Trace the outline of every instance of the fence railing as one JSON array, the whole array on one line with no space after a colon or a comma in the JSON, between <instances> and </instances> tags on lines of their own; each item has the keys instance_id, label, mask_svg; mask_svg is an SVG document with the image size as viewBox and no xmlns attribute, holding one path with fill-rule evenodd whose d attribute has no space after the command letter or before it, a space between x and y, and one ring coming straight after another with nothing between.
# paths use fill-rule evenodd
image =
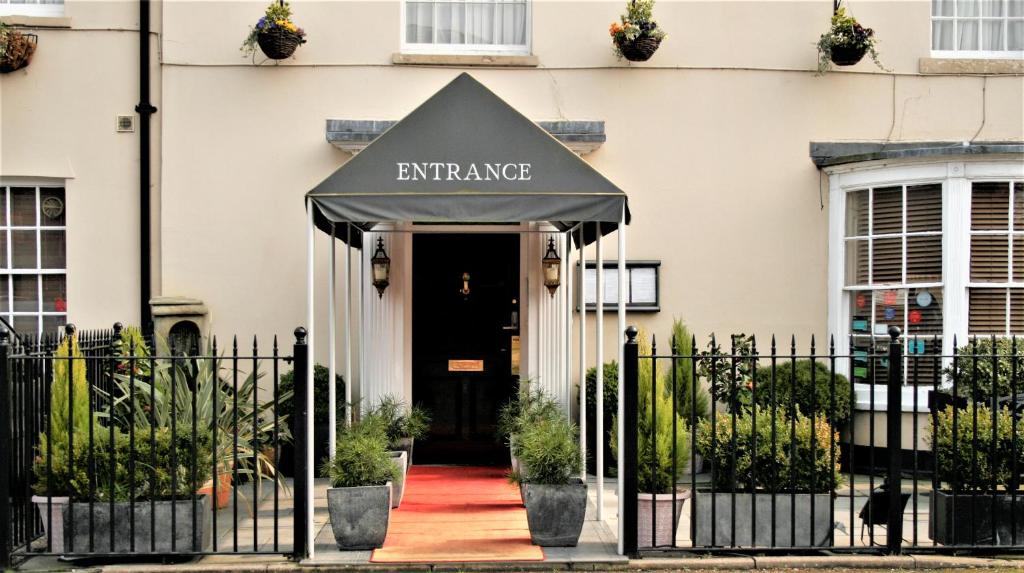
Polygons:
<instances>
[{"instance_id":1,"label":"fence railing","mask_svg":"<svg viewBox=\"0 0 1024 573\"><path fill-rule=\"evenodd\" d=\"M625 345L624 496L624 545L628 553L842 551L899 553L903 551L1024 551L1024 427L1019 428L1024 407L1024 347L1018 349L1016 339L973 339L952 355L943 355L938 339L901 338L898 328L866 347L851 338L848 353L837 354L834 341L819 351L812 337L808 352L798 352L795 338L781 349L774 339L763 353L753 337L732 337L724 349L712 338L707 351L699 351L695 339L671 342L671 352L659 355L653 339L649 345L630 327Z\"/></svg>"},{"instance_id":2,"label":"fence railing","mask_svg":"<svg viewBox=\"0 0 1024 573\"><path fill-rule=\"evenodd\" d=\"M236 338L225 352L213 340L210 349L182 354L172 346L158 354L151 339L136 333L129 335L118 324L111 330L77 335L71 326L64 337L13 340L0 331L0 450L0 475L0 566L18 558L39 555L98 557L132 554L193 555L217 553L290 554L306 550L305 527L292 527L293 499L305 490L305 456L294 456L294 468L281 468L282 450L294 441L289 428L305 423L306 355L305 330L297 329L293 355L281 354L276 336L268 351L261 351L255 337L250 348L241 348ZM282 388L281 377L291 365L295 367L294 388Z\"/></svg>"}]
</instances>

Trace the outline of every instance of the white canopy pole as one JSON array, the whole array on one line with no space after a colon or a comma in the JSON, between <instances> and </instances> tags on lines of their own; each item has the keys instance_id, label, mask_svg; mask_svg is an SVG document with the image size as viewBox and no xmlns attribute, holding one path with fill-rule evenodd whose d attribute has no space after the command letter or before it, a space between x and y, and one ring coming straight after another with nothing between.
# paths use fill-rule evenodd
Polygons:
<instances>
[{"instance_id":1,"label":"white canopy pole","mask_svg":"<svg viewBox=\"0 0 1024 573\"><path fill-rule=\"evenodd\" d=\"M627 284L626 277L625 205L617 228L618 248L618 269L617 273L618 285L617 311L618 315L618 334L616 338L618 349L617 420L625 420L624 386L624 350L623 339L626 327L626 319L625 300ZM618 552L621 556L624 552L624 506L625 498L624 483L621 478L625 473L625 462L623 456L618 456L617 463L617 475L620 476L617 482L618 514L619 531L618 536ZM620 423L617 429L617 442L620 446L620 452L625 438L624 426Z\"/></svg>"},{"instance_id":2,"label":"white canopy pole","mask_svg":"<svg viewBox=\"0 0 1024 573\"><path fill-rule=\"evenodd\" d=\"M578 360L579 372L578 377L580 390L579 395L579 412L580 444L581 456L584 461L584 465L581 471L581 478L586 482L587 475L586 471L587 447L586 392L586 303L585 292L586 288L585 275L585 256L584 229L585 225L581 225L579 231L580 236L579 263L577 271L578 275L578 305L580 318L579 343L579 356Z\"/></svg>"},{"instance_id":3,"label":"white canopy pole","mask_svg":"<svg viewBox=\"0 0 1024 573\"><path fill-rule=\"evenodd\" d=\"M337 279L336 266L336 235L335 224L331 223L330 257L328 290L329 314L328 343L329 347L328 366L329 373L328 394L329 407L328 424L330 431L328 438L328 444L329 458L333 460L335 456L337 429L337 420L336 411L337 395L335 382L336 378L336 324L337 320L336 307L337 302L336 295L336 283Z\"/></svg>"},{"instance_id":4,"label":"white canopy pole","mask_svg":"<svg viewBox=\"0 0 1024 573\"><path fill-rule=\"evenodd\" d=\"M595 225L596 231L596 369L595 388L596 392L595 419L596 424L595 433L596 487L596 515L598 522L603 520L604 451L603 444L605 433L603 416L604 408L603 383L603 304L604 294L602 248L600 224Z\"/></svg>"},{"instance_id":5,"label":"white canopy pole","mask_svg":"<svg viewBox=\"0 0 1024 573\"><path fill-rule=\"evenodd\" d=\"M564 342L564 374L566 398L566 413L568 421L572 422L571 362L572 352L571 342L572 324L571 292L572 286L572 272L568 273L572 249L571 230L563 235L565 247L560 271L565 278L565 285L560 296L564 304L565 318L562 335Z\"/></svg>"},{"instance_id":6,"label":"white canopy pole","mask_svg":"<svg viewBox=\"0 0 1024 573\"><path fill-rule=\"evenodd\" d=\"M351 223L346 223L346 260L345 264L346 276L344 287L344 294L346 305L345 366L345 424L347 428L351 423L352 417L351 407L352 399L352 331L353 327L352 312L352 270Z\"/></svg>"},{"instance_id":7,"label":"white canopy pole","mask_svg":"<svg viewBox=\"0 0 1024 573\"><path fill-rule=\"evenodd\" d=\"M366 371L364 348L365 320L364 316L365 312L365 283L365 274L364 270L366 249L365 241L367 238L367 233L363 233L363 245L359 252L358 281L359 326L358 341L359 374L360 394L361 400L366 398L365 393L368 387L365 385L365 369Z\"/></svg>"},{"instance_id":8,"label":"white canopy pole","mask_svg":"<svg viewBox=\"0 0 1024 573\"><path fill-rule=\"evenodd\" d=\"M314 318L314 308L315 304L314 295L314 207L311 201L307 201L307 329L308 360L307 369L307 412L312 413L314 409L314 388L313 381L315 357L314 344L315 339ZM309 557L313 557L315 548L313 520L314 510L314 456L313 452L314 444L314 419L313 415L307 415L305 431L307 435L305 455L306 459L307 485L306 499L302 501L306 504L306 535Z\"/></svg>"}]
</instances>

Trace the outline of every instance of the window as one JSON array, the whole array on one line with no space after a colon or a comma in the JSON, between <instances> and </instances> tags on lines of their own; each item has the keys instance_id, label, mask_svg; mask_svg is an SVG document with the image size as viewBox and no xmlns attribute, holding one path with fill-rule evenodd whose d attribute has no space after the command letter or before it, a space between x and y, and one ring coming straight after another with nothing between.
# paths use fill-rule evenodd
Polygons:
<instances>
[{"instance_id":1,"label":"window","mask_svg":"<svg viewBox=\"0 0 1024 573\"><path fill-rule=\"evenodd\" d=\"M970 270L968 310L968 333L974 335L997 335L1024 334L1024 186L1021 182L1001 181L972 182L971 195Z\"/></svg>"},{"instance_id":2,"label":"window","mask_svg":"<svg viewBox=\"0 0 1024 573\"><path fill-rule=\"evenodd\" d=\"M49 332L66 323L67 303L66 281L65 190L60 187L0 186L0 313L19 334L34 334L42 331Z\"/></svg>"},{"instance_id":3,"label":"window","mask_svg":"<svg viewBox=\"0 0 1024 573\"><path fill-rule=\"evenodd\" d=\"M442 0L418 1L406 0L404 12L403 51L418 52L484 53L504 52L522 54L529 53L530 0Z\"/></svg>"},{"instance_id":4,"label":"window","mask_svg":"<svg viewBox=\"0 0 1024 573\"><path fill-rule=\"evenodd\" d=\"M932 50L942 56L993 57L1024 58L1024 0L932 0Z\"/></svg>"},{"instance_id":5,"label":"window","mask_svg":"<svg viewBox=\"0 0 1024 573\"><path fill-rule=\"evenodd\" d=\"M64 0L0 0L0 16L16 15L31 16L64 16Z\"/></svg>"},{"instance_id":6,"label":"window","mask_svg":"<svg viewBox=\"0 0 1024 573\"><path fill-rule=\"evenodd\" d=\"M846 195L845 263L845 288L849 294L849 332L854 365L852 375L855 381L867 382L871 376L884 383L886 373L883 368L868 364L868 354L884 353L889 341L888 328L894 324L907 334L907 354L924 353L929 345L935 345L942 335L943 324L942 251L942 183L851 189ZM931 380L929 372L920 374Z\"/></svg>"},{"instance_id":7,"label":"window","mask_svg":"<svg viewBox=\"0 0 1024 573\"><path fill-rule=\"evenodd\" d=\"M628 310L636 312L656 312L660 310L659 299L659 279L660 261L627 261L626 266L628 290L624 299ZM618 270L616 261L603 261L604 297L604 311L613 312L617 310L618 294ZM585 302L588 310L596 310L596 263L588 260L584 277L585 291Z\"/></svg>"}]
</instances>

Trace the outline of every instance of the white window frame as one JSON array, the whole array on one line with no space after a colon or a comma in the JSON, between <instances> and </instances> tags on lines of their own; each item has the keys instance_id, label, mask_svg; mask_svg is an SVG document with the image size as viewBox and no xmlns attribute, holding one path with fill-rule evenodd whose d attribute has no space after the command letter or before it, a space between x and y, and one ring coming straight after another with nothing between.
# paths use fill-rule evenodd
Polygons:
<instances>
[{"instance_id":1,"label":"white window frame","mask_svg":"<svg viewBox=\"0 0 1024 573\"><path fill-rule=\"evenodd\" d=\"M1017 193L1024 193L1024 186L1019 179L1015 180L1011 178L1009 191L1008 222L1010 230L978 230L970 229L969 234L971 239L976 236L993 236L1008 237L1007 266L1007 278L1003 281L978 281L968 278L968 298L970 289L983 290L1001 290L1007 293L1010 289L1019 290L1024 290L1024 281L1014 280L1014 243L1016 238L1024 238L1024 229L1020 230L1015 228L1014 198ZM1007 296L1005 310L1004 329L1002 333L976 333L977 337L988 336L1006 337L1011 330L1011 299ZM1006 178L980 178L971 181L978 182L992 181L997 182L1005 182ZM973 190L970 197L973 198Z\"/></svg>"},{"instance_id":2,"label":"white window frame","mask_svg":"<svg viewBox=\"0 0 1024 573\"><path fill-rule=\"evenodd\" d=\"M981 160L930 161L897 163L877 161L826 168L829 184L828 332L835 338L837 355L849 355L850 313L850 295L858 290L846 288L846 198L849 191L873 187L942 183L942 253L943 317L942 350L944 355L952 355L954 336L961 345L967 340L970 245L971 181L1001 181L1024 178L1024 164L1019 160L995 161ZM884 385L859 383L855 385L857 409L869 409L870 397L873 390L875 411L886 409L886 390ZM927 392L933 386L920 383L916 388L908 385L904 387L904 411L913 409L913 392L918 392L918 411L927 411ZM848 375L849 361L840 360L836 369Z\"/></svg>"},{"instance_id":3,"label":"white window frame","mask_svg":"<svg viewBox=\"0 0 1024 573\"><path fill-rule=\"evenodd\" d=\"M532 12L533 0L525 0L526 11L525 18L525 35L526 41L525 45L505 44L476 44L412 43L407 41L407 5L410 0L402 0L401 4L400 25L400 49L403 54L459 55L529 55L532 50ZM427 0L435 3L448 2L454 4L464 4L464 0ZM437 29L435 25L434 29L435 37Z\"/></svg>"},{"instance_id":4,"label":"white window frame","mask_svg":"<svg viewBox=\"0 0 1024 573\"><path fill-rule=\"evenodd\" d=\"M28 3L15 3L8 0L0 0L0 16L20 16L43 17L61 17L65 15L65 6L64 2L56 4Z\"/></svg>"},{"instance_id":5,"label":"white window frame","mask_svg":"<svg viewBox=\"0 0 1024 573\"><path fill-rule=\"evenodd\" d=\"M0 208L4 209L6 220L0 227L0 232L7 236L6 249L7 267L0 268L0 280L7 281L7 312L0 312L4 318L14 323L14 317L35 316L38 330L30 333L23 332L19 333L32 335L43 333L43 316L64 316L66 322L70 322L69 308L65 307L65 311L43 311L43 289L41 280L37 281L37 311L14 311L14 276L21 275L37 276L46 275L61 275L65 277L65 291L68 287L67 256L67 188L64 182L29 180L1 179L0 189L7 191L3 194L5 203ZM11 195L10 191L11 187L35 188L35 208L36 218L35 225L29 226L22 225L14 226L11 217ZM65 224L57 226L41 226L40 189L64 189L65 213ZM41 231L65 231L65 263L63 268L41 268ZM28 231L35 231L36 260L34 268L13 268L13 242L9 233L13 230Z\"/></svg>"},{"instance_id":6,"label":"white window frame","mask_svg":"<svg viewBox=\"0 0 1024 573\"><path fill-rule=\"evenodd\" d=\"M953 0L954 11L952 16L937 16L933 14L932 0L929 0L929 7L928 34L932 58L993 59L1024 59L1024 50L961 50L954 48L959 44L957 20L974 20L978 22L979 29L978 36L978 43L979 47L984 45L984 28L983 21L988 20L1001 20L1005 23L1004 28L1004 47L1008 47L1009 37L1009 22L1020 18L1009 16L1009 0L1003 0L1003 16L997 17L984 17L983 12L983 6L978 5L979 15L960 18L957 13L958 9L957 2ZM936 50L933 43L934 25L935 21L948 21L953 22L953 50Z\"/></svg>"}]
</instances>

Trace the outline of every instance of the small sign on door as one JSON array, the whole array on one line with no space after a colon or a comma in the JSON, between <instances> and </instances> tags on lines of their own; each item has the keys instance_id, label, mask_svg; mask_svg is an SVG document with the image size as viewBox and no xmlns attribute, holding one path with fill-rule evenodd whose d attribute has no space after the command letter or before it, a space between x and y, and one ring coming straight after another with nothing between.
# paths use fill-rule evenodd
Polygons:
<instances>
[{"instance_id":1,"label":"small sign on door","mask_svg":"<svg viewBox=\"0 0 1024 573\"><path fill-rule=\"evenodd\" d=\"M448 360L448 372L484 372L484 360L467 360L463 359L461 360Z\"/></svg>"}]
</instances>

